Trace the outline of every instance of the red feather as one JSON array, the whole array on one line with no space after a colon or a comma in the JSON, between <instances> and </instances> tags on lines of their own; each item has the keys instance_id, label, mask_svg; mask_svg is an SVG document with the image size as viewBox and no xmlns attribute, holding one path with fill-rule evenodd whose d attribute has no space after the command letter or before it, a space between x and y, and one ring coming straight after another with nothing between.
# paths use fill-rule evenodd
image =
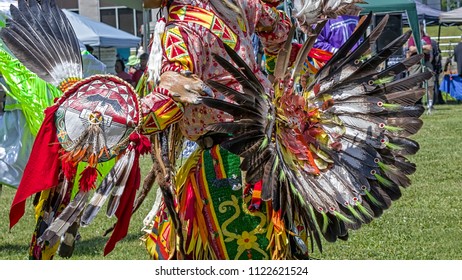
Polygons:
<instances>
[{"instance_id":1,"label":"red feather","mask_svg":"<svg viewBox=\"0 0 462 280\"><path fill-rule=\"evenodd\" d=\"M94 188L98 175L97 169L93 167L89 166L88 166L82 171L80 181L79 179L79 184L80 190L86 192Z\"/></svg>"}]
</instances>

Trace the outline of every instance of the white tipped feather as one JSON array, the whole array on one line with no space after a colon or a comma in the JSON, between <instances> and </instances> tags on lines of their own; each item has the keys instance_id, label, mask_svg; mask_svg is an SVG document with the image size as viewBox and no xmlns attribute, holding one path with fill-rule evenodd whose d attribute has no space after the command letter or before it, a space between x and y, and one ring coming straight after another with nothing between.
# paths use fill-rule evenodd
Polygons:
<instances>
[{"instance_id":1,"label":"white tipped feather","mask_svg":"<svg viewBox=\"0 0 462 280\"><path fill-rule=\"evenodd\" d=\"M163 54L161 38L165 30L166 23L165 22L165 18L162 18L157 21L155 28L152 46L151 45L151 50L148 63L147 65L148 69L148 80L153 82L155 84L159 83L162 63L162 52Z\"/></svg>"}]
</instances>

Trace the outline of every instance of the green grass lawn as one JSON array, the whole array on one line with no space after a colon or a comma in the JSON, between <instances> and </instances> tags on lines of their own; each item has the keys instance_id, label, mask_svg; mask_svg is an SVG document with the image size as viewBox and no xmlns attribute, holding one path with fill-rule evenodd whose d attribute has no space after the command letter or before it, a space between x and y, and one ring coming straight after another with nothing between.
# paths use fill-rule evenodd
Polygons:
<instances>
[{"instance_id":1,"label":"green grass lawn","mask_svg":"<svg viewBox=\"0 0 462 280\"><path fill-rule=\"evenodd\" d=\"M78 242L73 254L73 259L86 260L145 260L149 259L148 254L140 239L143 235L142 228L142 221L151 208L155 197L155 190L154 187L149 196L141 207L133 216L130 225L129 231L125 239L119 242L111 253L105 257L103 255L104 246L109 238L102 236L106 229L112 226L116 219L115 217L109 219L104 215L105 206L94 221L87 228L81 228L80 232L82 237ZM4 186L2 195L0 197L0 259L19 260L28 259L28 247L34 226L34 219L31 199L27 200L26 212L22 219L9 231L9 222L8 218L9 208L14 197L15 189ZM144 177L150 167L150 157L143 157L141 163L141 170ZM58 255L54 259L62 259Z\"/></svg>"},{"instance_id":2,"label":"green grass lawn","mask_svg":"<svg viewBox=\"0 0 462 280\"><path fill-rule=\"evenodd\" d=\"M322 254L317 251L311 256L322 259L431 259L462 259L462 148L460 143L462 132L462 106L457 104L449 105L438 105L432 115L423 115L424 125L420 132L414 137L421 145L421 150L412 158L418 166L417 172L412 177L413 185L403 191L402 198L394 202L391 208L378 219L356 231L350 231L349 241L339 241L332 244L325 242ZM117 245L113 252L103 258L103 247L108 238L101 235L115 220L101 215L88 227L81 230L82 239L78 242L74 254L73 259L95 260L108 259L143 260L148 258L148 254L139 239L142 235L141 229L142 221L153 201L154 191L151 197L134 216L127 237ZM33 227L33 217L31 201L28 201L26 214L12 230L8 231L8 210L14 195L14 189L4 187L0 200L0 259L18 260L27 258L28 245ZM143 158L144 174L149 166L149 158Z\"/></svg>"},{"instance_id":3,"label":"green grass lawn","mask_svg":"<svg viewBox=\"0 0 462 280\"><path fill-rule=\"evenodd\" d=\"M349 241L330 244L325 243L323 254L316 253L315 257L325 259L430 259L462 259L462 163L462 148L459 142L462 138L462 105L439 105L432 115L423 115L424 125L418 134L414 137L420 144L421 150L411 159L416 163L418 168L415 174L411 176L413 184L403 191L403 195L400 200L394 202L391 208L378 219L356 231L351 232Z\"/></svg>"}]
</instances>

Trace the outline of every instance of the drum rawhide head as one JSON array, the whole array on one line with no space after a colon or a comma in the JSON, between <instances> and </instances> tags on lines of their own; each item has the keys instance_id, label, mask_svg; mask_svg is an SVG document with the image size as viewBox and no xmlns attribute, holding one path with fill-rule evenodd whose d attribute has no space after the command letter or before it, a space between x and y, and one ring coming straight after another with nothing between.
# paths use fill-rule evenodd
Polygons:
<instances>
[{"instance_id":1,"label":"drum rawhide head","mask_svg":"<svg viewBox=\"0 0 462 280\"><path fill-rule=\"evenodd\" d=\"M138 128L140 121L139 101L134 89L129 83L113 75L95 75L78 82L68 89L58 101L59 107L55 114L55 121L58 139L65 152L63 158L67 161L77 163L81 161L87 162L93 167L99 162L106 161L124 151L127 146L130 134Z\"/></svg>"}]
</instances>

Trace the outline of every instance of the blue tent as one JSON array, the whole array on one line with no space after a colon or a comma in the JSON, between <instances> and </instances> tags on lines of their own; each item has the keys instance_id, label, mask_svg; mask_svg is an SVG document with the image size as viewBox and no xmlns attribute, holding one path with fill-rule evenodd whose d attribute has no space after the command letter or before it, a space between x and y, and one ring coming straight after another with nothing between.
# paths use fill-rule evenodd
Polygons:
<instances>
[{"instance_id":1,"label":"blue tent","mask_svg":"<svg viewBox=\"0 0 462 280\"><path fill-rule=\"evenodd\" d=\"M432 8L426 5L416 1L414 1L416 5L417 12L419 20L421 22L425 21L425 25L438 25L439 21L440 14L442 14L442 11L435 9ZM409 25L408 22L406 13L403 14L403 19L405 24Z\"/></svg>"}]
</instances>

